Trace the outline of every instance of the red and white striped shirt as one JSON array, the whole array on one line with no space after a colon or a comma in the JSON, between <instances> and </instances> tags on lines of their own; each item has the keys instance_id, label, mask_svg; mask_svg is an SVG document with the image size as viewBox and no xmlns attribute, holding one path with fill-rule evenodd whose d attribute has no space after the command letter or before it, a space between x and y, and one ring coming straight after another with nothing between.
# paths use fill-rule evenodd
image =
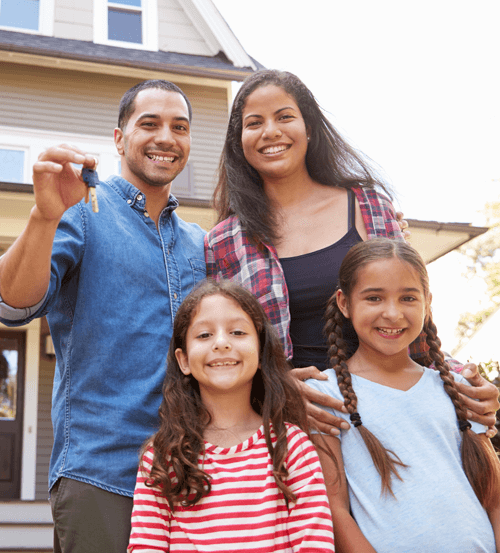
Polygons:
<instances>
[{"instance_id":1,"label":"red and white striped shirt","mask_svg":"<svg viewBox=\"0 0 500 553\"><path fill-rule=\"evenodd\" d=\"M266 445L263 426L245 442L230 448L224 448L205 443L205 454L198 459L199 464L211 477L211 492L192 507L183 507L177 504L173 512L159 489L145 487L145 475L139 470L136 484L132 517L132 529L128 552L151 553L166 552L227 553L236 551L240 553L295 552L307 553L334 552L332 520L322 473L318 457L313 445L302 430L292 425L287 425L288 452L285 465L289 473L286 483L296 496L296 500L287 506L283 495L277 486L272 471L272 462ZM149 474L153 457L152 448L143 457L144 468ZM272 432L273 442L277 439Z\"/></svg>"}]
</instances>

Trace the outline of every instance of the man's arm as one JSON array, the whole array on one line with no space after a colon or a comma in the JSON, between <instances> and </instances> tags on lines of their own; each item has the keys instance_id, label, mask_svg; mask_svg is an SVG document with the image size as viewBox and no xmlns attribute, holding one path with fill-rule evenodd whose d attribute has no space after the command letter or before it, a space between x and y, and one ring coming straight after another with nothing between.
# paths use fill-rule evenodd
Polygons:
<instances>
[{"instance_id":1,"label":"man's arm","mask_svg":"<svg viewBox=\"0 0 500 553\"><path fill-rule=\"evenodd\" d=\"M47 150L40 155L33 168L33 176L35 199L35 205L32 210L26 227L19 237L0 260L0 294L4 302L11 307L20 308L33 306L41 300L46 292L50 281L50 265L53 242L56 230L61 218L66 210L77 203L85 196L87 188L81 177L81 171L73 167L72 163L81 164L85 167L95 167L96 159L72 146L62 145Z\"/></svg>"}]
</instances>

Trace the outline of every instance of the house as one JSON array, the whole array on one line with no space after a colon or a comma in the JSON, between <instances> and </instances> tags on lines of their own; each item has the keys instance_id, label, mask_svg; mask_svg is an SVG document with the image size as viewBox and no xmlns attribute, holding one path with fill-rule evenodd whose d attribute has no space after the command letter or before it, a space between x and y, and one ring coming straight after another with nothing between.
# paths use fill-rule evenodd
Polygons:
<instances>
[{"instance_id":1,"label":"house","mask_svg":"<svg viewBox=\"0 0 500 553\"><path fill-rule=\"evenodd\" d=\"M224 138L232 96L231 81L240 81L261 66L247 54L210 0L29 0L0 0L0 250L4 251L22 231L34 202L31 180L31 167L45 147L61 143L73 144L98 157L100 178L119 172L120 159L114 147L113 130L116 126L119 100L127 89L144 79L159 78L172 81L185 91L193 106L192 149L189 164L173 184L173 190L181 203L178 213L186 220L195 221L209 229L214 217L208 206L214 184L214 177ZM47 476L52 438L50 415L51 389L55 363L51 352L48 328L45 320L37 320L22 328L10 329L0 326L0 551L50 551L52 543L52 532L47 501Z\"/></svg>"},{"instance_id":2,"label":"house","mask_svg":"<svg viewBox=\"0 0 500 553\"><path fill-rule=\"evenodd\" d=\"M189 165L173 183L173 191L180 200L179 214L186 220L197 222L207 229L212 225L213 215L209 205L232 97L231 81L240 81L260 66L243 49L210 0L30 0L19 10L19 0L0 0L0 249L5 250L22 231L34 202L30 170L39 153L52 144L69 142L99 158L99 172L101 179L119 171L119 160L112 138L119 100L125 90L144 79L161 78L173 81L185 91L193 104L192 151ZM52 535L50 510L47 500L47 478L52 439L50 416L51 389L55 365L48 326L45 320L36 320L20 329L0 328L0 551L51 551ZM429 255L434 258L458 245L449 236L466 241L471 229L434 229L432 222L419 229L418 222L410 221L414 242L422 235L422 245L435 245Z\"/></svg>"}]
</instances>

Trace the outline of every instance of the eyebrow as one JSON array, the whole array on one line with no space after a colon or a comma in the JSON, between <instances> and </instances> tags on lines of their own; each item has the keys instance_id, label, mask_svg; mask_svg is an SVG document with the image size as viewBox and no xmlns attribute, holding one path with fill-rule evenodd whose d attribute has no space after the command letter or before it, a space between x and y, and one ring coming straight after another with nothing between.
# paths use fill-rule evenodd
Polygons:
<instances>
[{"instance_id":1,"label":"eyebrow","mask_svg":"<svg viewBox=\"0 0 500 553\"><path fill-rule=\"evenodd\" d=\"M361 294L373 292L382 292L386 290L383 288L379 288L369 287L364 289L360 292ZM406 293L410 292L419 293L423 293L420 289L412 287L406 287L408 288L404 288L400 289L401 292L405 292Z\"/></svg>"},{"instance_id":2,"label":"eyebrow","mask_svg":"<svg viewBox=\"0 0 500 553\"><path fill-rule=\"evenodd\" d=\"M286 106L279 109L274 112L274 115L279 114L279 113L288 109L293 109L291 110L298 111L292 106ZM245 120L248 118L255 117L262 117L262 115L258 114L250 114L244 117L244 121Z\"/></svg>"},{"instance_id":3,"label":"eyebrow","mask_svg":"<svg viewBox=\"0 0 500 553\"><path fill-rule=\"evenodd\" d=\"M142 114L138 117L137 122L139 122L145 119L160 119L160 115L153 113L145 113L143 114ZM173 117L174 121L180 121L185 122L189 124L189 120L187 117L181 116L176 116L178 117Z\"/></svg>"},{"instance_id":4,"label":"eyebrow","mask_svg":"<svg viewBox=\"0 0 500 553\"><path fill-rule=\"evenodd\" d=\"M236 317L228 320L229 324L241 324L243 323L250 324L250 323L246 318L242 317ZM195 327L201 325L203 326L208 325L213 323L213 319L208 319L204 320L197 321L191 326Z\"/></svg>"}]
</instances>

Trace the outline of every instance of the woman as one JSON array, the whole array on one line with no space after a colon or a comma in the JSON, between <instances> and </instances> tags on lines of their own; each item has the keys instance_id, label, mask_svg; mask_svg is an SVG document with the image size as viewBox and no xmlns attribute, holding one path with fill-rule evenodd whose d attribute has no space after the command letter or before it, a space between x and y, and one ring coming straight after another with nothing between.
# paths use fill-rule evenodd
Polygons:
<instances>
[{"instance_id":1,"label":"woman","mask_svg":"<svg viewBox=\"0 0 500 553\"><path fill-rule=\"evenodd\" d=\"M206 237L207 276L237 280L256 295L279 334L297 378L301 380L308 378L324 379L319 369L326 369L326 341L322 331L324 309L336 286L340 264L347 251L357 242L379 236L402 239L393 207L387 197L376 190L388 191L361 155L348 145L325 117L309 89L292 73L264 69L251 75L243 84L234 100L219 169L219 180L213 200L219 216L218 223ZM478 407L472 399L467 404L489 417L476 419L490 426L494 424L494 412L498 407L496 387L485 382L468 393L474 398L489 399ZM306 399L338 409L328 397L312 393L303 386ZM327 418L324 411L310 405L310 414L322 421L340 425L340 419ZM421 339L411 347L415 360L424 355ZM356 349L355 339L350 337L351 353ZM328 425L319 424L321 430L328 431Z\"/></svg>"}]
</instances>

